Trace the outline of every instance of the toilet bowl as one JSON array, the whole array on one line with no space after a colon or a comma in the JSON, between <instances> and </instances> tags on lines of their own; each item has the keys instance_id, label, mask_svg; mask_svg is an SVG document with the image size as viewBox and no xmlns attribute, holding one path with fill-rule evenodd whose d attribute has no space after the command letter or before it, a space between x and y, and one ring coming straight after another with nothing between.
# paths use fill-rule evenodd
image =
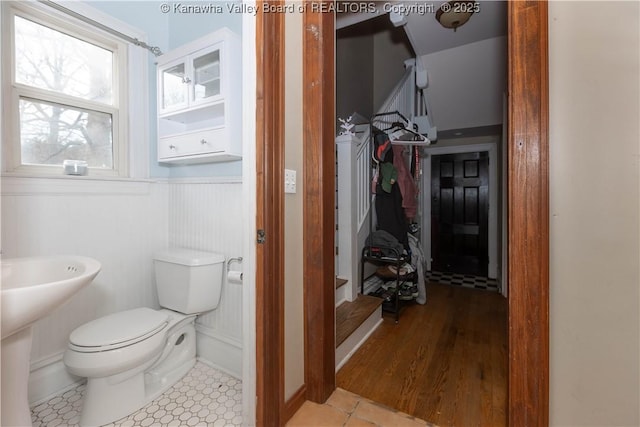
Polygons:
<instances>
[{"instance_id":1,"label":"toilet bowl","mask_svg":"<svg viewBox=\"0 0 640 427\"><path fill-rule=\"evenodd\" d=\"M71 374L88 378L80 421L80 426L94 426L108 424L134 412L153 400L182 378L195 365L196 349L195 320L198 313L216 308L219 301L224 259L222 255L179 249L174 249L157 254L155 258L156 280L160 302L164 308L159 310L143 307L111 314L82 325L71 333L63 361Z\"/></svg>"}]
</instances>

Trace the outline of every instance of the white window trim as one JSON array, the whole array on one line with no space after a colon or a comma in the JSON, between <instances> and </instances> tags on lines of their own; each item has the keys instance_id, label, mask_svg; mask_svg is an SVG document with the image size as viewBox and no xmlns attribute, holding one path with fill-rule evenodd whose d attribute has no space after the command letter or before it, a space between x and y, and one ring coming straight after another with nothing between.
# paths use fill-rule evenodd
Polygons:
<instances>
[{"instance_id":1,"label":"white window trim","mask_svg":"<svg viewBox=\"0 0 640 427\"><path fill-rule=\"evenodd\" d=\"M13 21L14 9L49 23L54 27L59 26L83 34L88 34L117 43L119 55L114 56L120 70L118 77L117 88L114 88L115 106L119 111L118 116L114 115L114 170L91 168L88 174L94 178L99 177L110 178L115 177L139 179L149 177L148 108L148 51L128 44L87 23L78 20L46 5L35 1L25 2L2 2L1 28L4 34L10 33L10 37L3 37L1 67L3 100L2 105L4 122L0 128L2 132L2 176L62 176L62 168L58 166L20 165L19 153L14 153L19 147L19 120L17 113L18 92L13 85ZM141 31L83 3L77 2L64 2L64 7L95 21L99 22L133 38L146 42L146 35ZM82 179L85 177L69 176L68 179ZM129 119L136 116L136 120Z\"/></svg>"}]
</instances>

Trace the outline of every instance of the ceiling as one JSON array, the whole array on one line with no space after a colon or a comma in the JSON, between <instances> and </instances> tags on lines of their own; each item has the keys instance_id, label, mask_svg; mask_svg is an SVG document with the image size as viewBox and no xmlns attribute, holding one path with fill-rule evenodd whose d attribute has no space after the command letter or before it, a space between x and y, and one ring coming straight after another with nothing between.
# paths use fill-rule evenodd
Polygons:
<instances>
[{"instance_id":1,"label":"ceiling","mask_svg":"<svg viewBox=\"0 0 640 427\"><path fill-rule=\"evenodd\" d=\"M435 13L429 13L424 15L408 14L405 28L417 55L419 56L457 47L468 44L492 38L506 35L506 3L499 1L478 1L479 12L473 14L467 22L455 31L442 27L435 18Z\"/></svg>"},{"instance_id":2,"label":"ceiling","mask_svg":"<svg viewBox=\"0 0 640 427\"><path fill-rule=\"evenodd\" d=\"M480 0L478 3L479 11L473 14L469 21L455 31L442 27L435 18L437 9L445 2L406 1L370 2L360 4L367 5L365 13L352 12L348 10L337 14L336 28L340 29L384 15L393 15L406 18L405 30L417 56L428 54L443 50L449 49L487 39L506 35L506 1ZM375 9L370 6L375 5Z\"/></svg>"}]
</instances>

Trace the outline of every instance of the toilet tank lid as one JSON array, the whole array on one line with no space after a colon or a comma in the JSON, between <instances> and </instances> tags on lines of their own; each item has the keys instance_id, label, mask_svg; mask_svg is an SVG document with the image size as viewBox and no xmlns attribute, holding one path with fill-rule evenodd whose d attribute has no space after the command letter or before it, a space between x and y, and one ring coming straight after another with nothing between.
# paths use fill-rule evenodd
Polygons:
<instances>
[{"instance_id":1,"label":"toilet tank lid","mask_svg":"<svg viewBox=\"0 0 640 427\"><path fill-rule=\"evenodd\" d=\"M154 260L189 266L198 266L222 263L225 261L224 255L216 253L195 250L183 248L171 248L154 253Z\"/></svg>"}]
</instances>

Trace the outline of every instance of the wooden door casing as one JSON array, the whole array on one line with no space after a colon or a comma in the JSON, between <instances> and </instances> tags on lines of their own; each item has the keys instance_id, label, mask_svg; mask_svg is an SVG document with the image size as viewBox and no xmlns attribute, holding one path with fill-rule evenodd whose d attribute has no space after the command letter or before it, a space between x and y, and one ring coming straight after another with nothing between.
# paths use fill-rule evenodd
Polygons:
<instances>
[{"instance_id":1,"label":"wooden door casing","mask_svg":"<svg viewBox=\"0 0 640 427\"><path fill-rule=\"evenodd\" d=\"M276 426L284 423L284 297L282 286L284 279L284 197L282 185L284 175L284 14L261 12L257 14L256 27L256 67L257 71L256 98L256 229L264 231L264 240L256 245L256 423L260 426Z\"/></svg>"},{"instance_id":2,"label":"wooden door casing","mask_svg":"<svg viewBox=\"0 0 640 427\"><path fill-rule=\"evenodd\" d=\"M549 162L548 126L549 122L548 69L548 5L546 1L509 1L508 5L508 41L509 49L508 72L508 212L509 330L509 365L508 392L509 426L548 426L549 420Z\"/></svg>"}]
</instances>

